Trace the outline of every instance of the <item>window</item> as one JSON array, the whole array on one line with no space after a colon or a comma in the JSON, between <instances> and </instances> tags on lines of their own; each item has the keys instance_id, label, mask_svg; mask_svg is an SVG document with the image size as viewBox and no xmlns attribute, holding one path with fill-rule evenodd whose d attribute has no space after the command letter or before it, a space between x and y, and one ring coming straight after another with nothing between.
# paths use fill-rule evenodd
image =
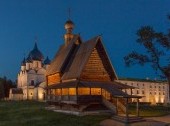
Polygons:
<instances>
[{"instance_id":1,"label":"window","mask_svg":"<svg viewBox=\"0 0 170 126\"><path fill-rule=\"evenodd\" d=\"M145 94L144 90L143 89L142 94Z\"/></svg>"},{"instance_id":2,"label":"window","mask_svg":"<svg viewBox=\"0 0 170 126\"><path fill-rule=\"evenodd\" d=\"M137 94L139 94L139 90L137 90Z\"/></svg>"},{"instance_id":3,"label":"window","mask_svg":"<svg viewBox=\"0 0 170 126\"><path fill-rule=\"evenodd\" d=\"M34 80L31 80L31 86L34 86Z\"/></svg>"},{"instance_id":4,"label":"window","mask_svg":"<svg viewBox=\"0 0 170 126\"><path fill-rule=\"evenodd\" d=\"M36 65L37 68L38 66L38 62L36 62L37 67Z\"/></svg>"},{"instance_id":5,"label":"window","mask_svg":"<svg viewBox=\"0 0 170 126\"><path fill-rule=\"evenodd\" d=\"M69 95L76 95L76 88L69 88Z\"/></svg>"},{"instance_id":6,"label":"window","mask_svg":"<svg viewBox=\"0 0 170 126\"><path fill-rule=\"evenodd\" d=\"M55 95L55 89L51 89L51 94L54 95Z\"/></svg>"},{"instance_id":7,"label":"window","mask_svg":"<svg viewBox=\"0 0 170 126\"><path fill-rule=\"evenodd\" d=\"M91 88L91 95L101 95L101 88Z\"/></svg>"},{"instance_id":8,"label":"window","mask_svg":"<svg viewBox=\"0 0 170 126\"><path fill-rule=\"evenodd\" d=\"M62 88L62 95L68 95L68 88Z\"/></svg>"},{"instance_id":9,"label":"window","mask_svg":"<svg viewBox=\"0 0 170 126\"><path fill-rule=\"evenodd\" d=\"M61 95L61 89L56 89L56 95Z\"/></svg>"},{"instance_id":10,"label":"window","mask_svg":"<svg viewBox=\"0 0 170 126\"><path fill-rule=\"evenodd\" d=\"M152 88L151 84L150 87L151 88Z\"/></svg>"},{"instance_id":11,"label":"window","mask_svg":"<svg viewBox=\"0 0 170 126\"><path fill-rule=\"evenodd\" d=\"M78 88L78 94L81 95L89 95L90 93L90 88Z\"/></svg>"},{"instance_id":12,"label":"window","mask_svg":"<svg viewBox=\"0 0 170 126\"><path fill-rule=\"evenodd\" d=\"M150 92L150 95L152 95L152 92Z\"/></svg>"}]
</instances>

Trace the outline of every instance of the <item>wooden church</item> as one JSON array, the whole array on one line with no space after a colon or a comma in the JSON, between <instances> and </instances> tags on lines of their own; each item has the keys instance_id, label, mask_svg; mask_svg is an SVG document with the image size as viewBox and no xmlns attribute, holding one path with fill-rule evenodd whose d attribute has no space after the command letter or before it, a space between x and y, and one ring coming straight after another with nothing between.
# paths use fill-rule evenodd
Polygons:
<instances>
[{"instance_id":1,"label":"wooden church","mask_svg":"<svg viewBox=\"0 0 170 126\"><path fill-rule=\"evenodd\" d=\"M97 36L85 42L82 42L80 35L75 35L71 33L74 27L74 23L69 19L65 24L66 33L64 36L65 42L59 49L55 57L51 63L49 68L48 68L46 77L47 81L47 97L46 101L51 105L55 105L59 109L64 111L65 110L77 112L82 113L87 111L100 110L110 110L116 115L123 112L128 117L128 103L131 102L131 99L134 98L138 101L142 97L130 95L126 94L126 90L132 90L134 87L129 86L116 82L118 78L110 60L106 51L103 45L101 36ZM137 102L137 109L138 107L138 102Z\"/></svg>"}]
</instances>

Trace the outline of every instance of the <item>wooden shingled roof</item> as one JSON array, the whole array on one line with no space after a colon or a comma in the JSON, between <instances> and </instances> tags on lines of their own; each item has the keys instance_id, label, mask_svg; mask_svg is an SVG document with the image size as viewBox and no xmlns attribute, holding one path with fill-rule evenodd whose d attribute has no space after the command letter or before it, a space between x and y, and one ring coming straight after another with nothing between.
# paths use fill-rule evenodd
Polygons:
<instances>
[{"instance_id":1,"label":"wooden shingled roof","mask_svg":"<svg viewBox=\"0 0 170 126\"><path fill-rule=\"evenodd\" d=\"M50 75L57 73L62 73L61 80L77 79L79 78L81 74L83 69L88 61L89 58L93 50L96 46L97 45L99 45L102 52L104 56L104 59L107 63L107 68L106 68L111 78L111 80L113 80L117 79L117 76L115 71L113 67L105 49L102 43L101 36L98 36L91 39L85 42L81 42L81 39L79 35L75 35L73 39L71 41L68 46L63 45L61 46L54 59L51 63L49 68L47 70L47 76ZM74 47L74 46L77 41L79 41L80 44L76 45L76 48L74 52L72 51Z\"/></svg>"},{"instance_id":2,"label":"wooden shingled roof","mask_svg":"<svg viewBox=\"0 0 170 126\"><path fill-rule=\"evenodd\" d=\"M68 57L68 53L69 54L74 43L76 41L79 39L80 39L78 35L75 35L73 39L71 41L69 45L65 46L64 44L60 46L60 47L54 58L51 63L49 69L47 69L47 73L45 74L49 75L57 73L62 71L62 67L64 66L65 62Z\"/></svg>"}]
</instances>

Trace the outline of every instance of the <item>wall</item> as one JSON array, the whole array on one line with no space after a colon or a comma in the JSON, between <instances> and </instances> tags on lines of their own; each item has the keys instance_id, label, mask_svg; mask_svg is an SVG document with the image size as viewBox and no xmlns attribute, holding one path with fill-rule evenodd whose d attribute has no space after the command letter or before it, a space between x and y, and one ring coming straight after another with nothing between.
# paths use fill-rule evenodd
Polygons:
<instances>
[{"instance_id":1,"label":"wall","mask_svg":"<svg viewBox=\"0 0 170 126\"><path fill-rule=\"evenodd\" d=\"M168 84L164 82L152 82L138 81L122 80L117 80L117 81L127 85L136 87L137 88L132 90L132 94L134 95L145 96L141 99L139 100L142 102L151 102L151 104L162 103L167 103L165 102L169 101L168 96L169 92L168 94ZM130 90L126 90L127 93L130 94L131 94L131 91Z\"/></svg>"}]
</instances>

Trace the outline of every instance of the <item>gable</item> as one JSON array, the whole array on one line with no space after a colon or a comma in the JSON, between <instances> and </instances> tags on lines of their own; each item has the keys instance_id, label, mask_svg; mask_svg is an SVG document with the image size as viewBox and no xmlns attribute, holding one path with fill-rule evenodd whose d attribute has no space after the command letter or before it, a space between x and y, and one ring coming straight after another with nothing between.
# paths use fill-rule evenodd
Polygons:
<instances>
[{"instance_id":1,"label":"gable","mask_svg":"<svg viewBox=\"0 0 170 126\"><path fill-rule=\"evenodd\" d=\"M67 69L67 72L66 70L62 77L62 80L77 79L79 78L82 71L92 51L96 44L98 37L94 37L94 38L84 43L80 44L80 48L79 46L78 50L75 55L71 64L70 65L69 69Z\"/></svg>"},{"instance_id":2,"label":"gable","mask_svg":"<svg viewBox=\"0 0 170 126\"><path fill-rule=\"evenodd\" d=\"M100 39L99 39L95 47L94 49L93 47L93 51L92 51L87 63L86 64L83 70L82 71L81 75L80 80L93 81L111 81L116 79L117 78L113 68L112 67L108 57L104 48Z\"/></svg>"},{"instance_id":3,"label":"gable","mask_svg":"<svg viewBox=\"0 0 170 126\"><path fill-rule=\"evenodd\" d=\"M103 46L101 41L100 36L98 36L86 42L81 44L75 56L74 57L73 61L69 68L63 75L61 79L63 80L76 79L86 80L103 81L109 81L113 80L117 78L116 74L113 68L105 50ZM97 76L95 75L98 74Z\"/></svg>"}]
</instances>

